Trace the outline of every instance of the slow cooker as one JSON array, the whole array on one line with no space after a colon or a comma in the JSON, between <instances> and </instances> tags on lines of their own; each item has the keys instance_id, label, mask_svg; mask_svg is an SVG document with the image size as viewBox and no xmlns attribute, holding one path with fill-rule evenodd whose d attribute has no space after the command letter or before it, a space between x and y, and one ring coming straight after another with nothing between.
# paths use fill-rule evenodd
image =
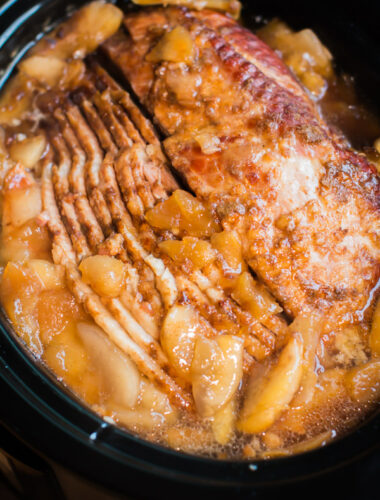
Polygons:
<instances>
[{"instance_id":1,"label":"slow cooker","mask_svg":"<svg viewBox=\"0 0 380 500\"><path fill-rule=\"evenodd\" d=\"M0 312L0 499L29 498L33 499L190 498L271 498L290 493L295 498L321 494L328 499L337 486L339 498L361 498L366 500L378 498L378 477L380 473L380 415L379 411L345 436L319 449L296 456L259 461L237 461L213 460L179 453L147 442L103 421L60 385L48 371L37 363L18 340L4 314ZM333 0L327 5L322 3L243 0L243 22L253 29L268 18L279 17L296 29L311 27L332 51L338 67L354 76L363 102L380 114L380 39L378 27L380 3L364 0L354 4ZM34 43L84 1L68 2L61 0L9 0L0 4L0 89L4 86L19 60ZM118 2L121 8L128 9L131 3L126 0Z\"/></svg>"}]
</instances>

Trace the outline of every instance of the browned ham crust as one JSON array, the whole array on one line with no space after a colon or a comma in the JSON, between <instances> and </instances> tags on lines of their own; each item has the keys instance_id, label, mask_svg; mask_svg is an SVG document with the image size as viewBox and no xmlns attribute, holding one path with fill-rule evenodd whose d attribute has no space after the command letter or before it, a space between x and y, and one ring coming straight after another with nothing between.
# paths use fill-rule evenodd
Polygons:
<instances>
[{"instance_id":1,"label":"browned ham crust","mask_svg":"<svg viewBox=\"0 0 380 500\"><path fill-rule=\"evenodd\" d=\"M313 103L276 54L250 32L225 16L209 11L194 12L178 8L142 10L125 18L126 33L120 32L103 44L103 51L123 73L166 137L164 148L175 169L185 177L192 190L215 210L225 228L233 228L238 231L244 244L245 257L256 274L268 287L292 317L308 311L317 311L325 314L327 330L362 320L370 309L379 274L379 179L373 166L362 156L342 146L321 118ZM179 25L187 29L196 48L193 63L149 62L145 57L165 32ZM210 155L202 151L196 138L203 133L217 140L218 149Z\"/></svg>"}]
</instances>

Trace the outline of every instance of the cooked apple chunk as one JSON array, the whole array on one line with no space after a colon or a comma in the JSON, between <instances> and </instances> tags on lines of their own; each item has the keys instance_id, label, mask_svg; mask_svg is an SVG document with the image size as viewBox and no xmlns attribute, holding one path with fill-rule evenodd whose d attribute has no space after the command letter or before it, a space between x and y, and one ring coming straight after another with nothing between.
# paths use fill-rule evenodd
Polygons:
<instances>
[{"instance_id":1,"label":"cooked apple chunk","mask_svg":"<svg viewBox=\"0 0 380 500\"><path fill-rule=\"evenodd\" d=\"M160 340L163 348L176 372L186 380L191 380L191 376L190 372L194 354L195 342L199 335L205 335L214 333L210 327L191 306L181 305L175 305L169 311L165 319L162 327Z\"/></svg>"},{"instance_id":2,"label":"cooked apple chunk","mask_svg":"<svg viewBox=\"0 0 380 500\"><path fill-rule=\"evenodd\" d=\"M232 437L234 432L234 426L236 415L235 406L235 402L232 398L227 404L215 413L213 418L212 425L212 430L215 438L218 443L222 445L226 445Z\"/></svg>"},{"instance_id":3,"label":"cooked apple chunk","mask_svg":"<svg viewBox=\"0 0 380 500\"><path fill-rule=\"evenodd\" d=\"M225 231L213 234L211 237L211 244L220 254L223 258L223 262L225 271L236 275L242 273L246 268L246 266L243 259L241 242L235 233L231 231Z\"/></svg>"},{"instance_id":4,"label":"cooked apple chunk","mask_svg":"<svg viewBox=\"0 0 380 500\"><path fill-rule=\"evenodd\" d=\"M1 235L1 252L0 250L1 261L5 262L12 261L23 261L29 259L50 259L51 241L46 226L42 226L38 224L35 218L29 220L21 226Z\"/></svg>"},{"instance_id":5,"label":"cooked apple chunk","mask_svg":"<svg viewBox=\"0 0 380 500\"><path fill-rule=\"evenodd\" d=\"M16 332L32 351L38 355L42 354L43 348L39 334L39 326L35 311L38 299L38 296L42 289L42 285L32 271L21 263L17 263L9 262L6 266L2 275L1 281L0 292L2 305L15 328Z\"/></svg>"},{"instance_id":6,"label":"cooked apple chunk","mask_svg":"<svg viewBox=\"0 0 380 500\"><path fill-rule=\"evenodd\" d=\"M190 194L182 190L176 190L167 200L158 204L152 209L147 212L145 216L148 223L154 227L165 230L170 230L175 234L181 233L196 237L206 237L210 235L218 229L218 224L204 205L200 201Z\"/></svg>"},{"instance_id":7,"label":"cooked apple chunk","mask_svg":"<svg viewBox=\"0 0 380 500\"><path fill-rule=\"evenodd\" d=\"M238 337L230 335L222 335L214 339L208 339L202 336L198 337L195 344L194 356L191 368L191 372L193 395L198 413L203 417L208 417L212 416L219 410L229 402L236 392L241 381L243 372L242 368L243 352L243 340Z\"/></svg>"},{"instance_id":8,"label":"cooked apple chunk","mask_svg":"<svg viewBox=\"0 0 380 500\"><path fill-rule=\"evenodd\" d=\"M101 370L110 398L116 403L129 408L133 407L136 403L140 390L140 377L139 372L134 363L111 342L100 328L94 325L86 323L79 323L77 327L79 335L89 355L98 368Z\"/></svg>"},{"instance_id":9,"label":"cooked apple chunk","mask_svg":"<svg viewBox=\"0 0 380 500\"><path fill-rule=\"evenodd\" d=\"M326 79L333 77L332 56L328 49L323 45L315 33L309 29L305 29L298 32L294 32L284 23L275 18L257 32L258 36L274 49L278 50L281 54L285 62L293 71L306 87L315 97L320 98L324 93L327 87Z\"/></svg>"},{"instance_id":10,"label":"cooked apple chunk","mask_svg":"<svg viewBox=\"0 0 380 500\"><path fill-rule=\"evenodd\" d=\"M97 255L86 258L82 261L78 269L82 272L82 277L85 283L90 284L94 291L105 297L116 297L120 295L123 289L125 278L125 268L123 263L119 260L113 257L102 255Z\"/></svg>"},{"instance_id":11,"label":"cooked apple chunk","mask_svg":"<svg viewBox=\"0 0 380 500\"><path fill-rule=\"evenodd\" d=\"M83 58L88 54L93 51L103 42L117 31L121 24L123 15L120 9L109 3L105 3L102 1L94 1L76 12L66 22L62 24L47 37L41 39L30 52L30 55L37 55L45 57L53 57L63 60L73 57L74 59Z\"/></svg>"},{"instance_id":12,"label":"cooked apple chunk","mask_svg":"<svg viewBox=\"0 0 380 500\"><path fill-rule=\"evenodd\" d=\"M188 260L192 262L195 269L200 269L211 263L216 258L209 242L192 237L184 237L182 241L174 240L168 240L160 243L159 248L172 258L174 261L181 262Z\"/></svg>"},{"instance_id":13,"label":"cooked apple chunk","mask_svg":"<svg viewBox=\"0 0 380 500\"><path fill-rule=\"evenodd\" d=\"M146 59L150 62L158 62L165 61L181 63L191 62L194 57L194 47L192 39L189 32L181 26L177 26L171 31L167 32L159 41L155 47L147 54Z\"/></svg>"},{"instance_id":14,"label":"cooked apple chunk","mask_svg":"<svg viewBox=\"0 0 380 500\"><path fill-rule=\"evenodd\" d=\"M257 320L263 321L270 316L282 312L282 308L277 303L267 290L256 282L249 272L244 272L239 277L232 293L233 298L242 306L248 309Z\"/></svg>"},{"instance_id":15,"label":"cooked apple chunk","mask_svg":"<svg viewBox=\"0 0 380 500\"><path fill-rule=\"evenodd\" d=\"M36 55L23 60L19 65L19 71L29 77L34 78L39 82L49 87L55 87L63 76L67 64L62 60L56 57L50 56L45 57Z\"/></svg>"},{"instance_id":16,"label":"cooked apple chunk","mask_svg":"<svg viewBox=\"0 0 380 500\"><path fill-rule=\"evenodd\" d=\"M33 271L40 281L42 285L45 290L51 290L63 288L65 284L64 277L64 267L42 259L32 259L27 262L27 266Z\"/></svg>"},{"instance_id":17,"label":"cooked apple chunk","mask_svg":"<svg viewBox=\"0 0 380 500\"><path fill-rule=\"evenodd\" d=\"M352 369L346 373L345 380L345 384L352 399L359 403L376 401L380 394L380 360L375 359Z\"/></svg>"},{"instance_id":18,"label":"cooked apple chunk","mask_svg":"<svg viewBox=\"0 0 380 500\"><path fill-rule=\"evenodd\" d=\"M54 336L47 346L42 358L52 370L58 375L59 379L63 381L67 384L78 394L90 404L94 404L99 405L102 401L106 389L102 375L89 357L81 339L78 334L76 325L72 322L67 325L62 332Z\"/></svg>"},{"instance_id":19,"label":"cooked apple chunk","mask_svg":"<svg viewBox=\"0 0 380 500\"><path fill-rule=\"evenodd\" d=\"M27 168L31 168L35 166L40 159L43 154L46 147L46 138L42 135L37 135L32 137L26 138L20 141L14 141L10 147L10 155L12 159L16 162L21 162L23 166Z\"/></svg>"},{"instance_id":20,"label":"cooked apple chunk","mask_svg":"<svg viewBox=\"0 0 380 500\"><path fill-rule=\"evenodd\" d=\"M237 425L238 429L244 432L251 433L258 433L266 431L275 421L287 407L298 389L302 375L303 369L303 343L300 336L293 336L281 353L277 363L261 378L254 377L249 385L243 410Z\"/></svg>"},{"instance_id":21,"label":"cooked apple chunk","mask_svg":"<svg viewBox=\"0 0 380 500\"><path fill-rule=\"evenodd\" d=\"M21 226L29 220L34 218L40 213L42 208L40 187L29 172L27 172L19 163L8 172L4 181L3 192L3 213L2 217L3 231L7 234L11 231Z\"/></svg>"},{"instance_id":22,"label":"cooked apple chunk","mask_svg":"<svg viewBox=\"0 0 380 500\"><path fill-rule=\"evenodd\" d=\"M0 123L2 124L15 125L20 123L20 118L22 118L31 105L33 97L32 91L33 89L33 85L26 75L19 73L7 84L0 98Z\"/></svg>"}]
</instances>

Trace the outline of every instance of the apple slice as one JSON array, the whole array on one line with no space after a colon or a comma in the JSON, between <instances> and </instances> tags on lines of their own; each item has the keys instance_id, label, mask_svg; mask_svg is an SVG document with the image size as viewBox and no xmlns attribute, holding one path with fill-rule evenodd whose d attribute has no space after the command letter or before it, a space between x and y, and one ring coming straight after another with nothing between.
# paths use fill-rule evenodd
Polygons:
<instances>
[{"instance_id":1,"label":"apple slice","mask_svg":"<svg viewBox=\"0 0 380 500\"><path fill-rule=\"evenodd\" d=\"M88 54L94 51L101 44L118 30L123 20L123 14L121 10L112 4L98 0L90 3L77 11L65 22L61 24L52 32L48 36L44 37L33 47L29 53L32 56L37 55L45 57L53 57L63 60L71 58L78 59L83 58Z\"/></svg>"},{"instance_id":2,"label":"apple slice","mask_svg":"<svg viewBox=\"0 0 380 500\"><path fill-rule=\"evenodd\" d=\"M356 403L366 403L376 401L380 395L380 359L375 359L353 368L345 374L344 380L346 388L347 388L350 396Z\"/></svg>"},{"instance_id":3,"label":"apple slice","mask_svg":"<svg viewBox=\"0 0 380 500\"><path fill-rule=\"evenodd\" d=\"M43 259L32 259L27 261L27 265L36 275L39 279L44 290L53 290L60 289L64 288L65 284L65 270L63 266L57 265L53 263Z\"/></svg>"},{"instance_id":4,"label":"apple slice","mask_svg":"<svg viewBox=\"0 0 380 500\"><path fill-rule=\"evenodd\" d=\"M46 138L42 135L37 135L32 137L26 138L20 141L16 141L12 143L9 149L10 155L13 161L17 162L21 162L24 167L29 168L33 168L41 158L45 150L46 146Z\"/></svg>"},{"instance_id":5,"label":"apple slice","mask_svg":"<svg viewBox=\"0 0 380 500\"><path fill-rule=\"evenodd\" d=\"M83 281L91 286L95 292L102 296L109 297L117 297L122 293L125 283L126 271L124 263L117 258L106 255L96 255L85 258L78 267L82 274Z\"/></svg>"},{"instance_id":6,"label":"apple slice","mask_svg":"<svg viewBox=\"0 0 380 500\"><path fill-rule=\"evenodd\" d=\"M150 62L156 62L167 61L181 63L192 63L194 56L194 45L190 34L183 26L177 26L172 31L166 32L164 36L160 39L158 43L146 56L146 60Z\"/></svg>"},{"instance_id":7,"label":"apple slice","mask_svg":"<svg viewBox=\"0 0 380 500\"><path fill-rule=\"evenodd\" d=\"M252 379L248 389L247 395L241 416L237 424L238 429L247 433L258 433L266 431L276 420L280 415L288 406L299 387L303 371L303 342L301 337L297 335L291 338L286 346L281 353L279 358L277 364L270 369L260 377Z\"/></svg>"},{"instance_id":8,"label":"apple slice","mask_svg":"<svg viewBox=\"0 0 380 500\"><path fill-rule=\"evenodd\" d=\"M298 316L290 326L290 331L301 336L303 340L304 349L303 356L303 373L300 383L300 387L291 404L292 407L301 407L308 403L312 400L318 376L316 370L316 352L322 329L322 319L319 315L312 314Z\"/></svg>"},{"instance_id":9,"label":"apple slice","mask_svg":"<svg viewBox=\"0 0 380 500\"><path fill-rule=\"evenodd\" d=\"M225 445L229 442L233 435L235 419L236 418L235 405L235 401L233 397L226 405L216 412L213 418L212 427L213 434L217 442L222 445Z\"/></svg>"},{"instance_id":10,"label":"apple slice","mask_svg":"<svg viewBox=\"0 0 380 500\"><path fill-rule=\"evenodd\" d=\"M66 70L67 66L66 62L58 58L50 56L45 57L43 56L35 55L23 60L19 65L19 69L21 73L27 75L27 77L34 78L40 83L47 86L48 88L55 87L63 76Z\"/></svg>"},{"instance_id":11,"label":"apple slice","mask_svg":"<svg viewBox=\"0 0 380 500\"><path fill-rule=\"evenodd\" d=\"M31 174L19 162L8 172L4 180L2 193L3 197L2 224L3 234L8 235L10 231L22 226L27 221L37 216L42 211L41 192L40 187Z\"/></svg>"},{"instance_id":12,"label":"apple slice","mask_svg":"<svg viewBox=\"0 0 380 500\"><path fill-rule=\"evenodd\" d=\"M171 364L179 375L185 379L191 381L190 370L193 358L196 338L200 335L214 334L211 326L204 320L200 316L191 306L183 305L174 305L169 311L163 323L160 340L163 349L168 357Z\"/></svg>"},{"instance_id":13,"label":"apple slice","mask_svg":"<svg viewBox=\"0 0 380 500\"><path fill-rule=\"evenodd\" d=\"M131 408L135 406L140 390L140 376L138 370L132 361L124 354L110 341L99 327L88 323L79 323L77 327L79 335L89 355L104 376L104 380L112 401L124 407Z\"/></svg>"},{"instance_id":14,"label":"apple slice","mask_svg":"<svg viewBox=\"0 0 380 500\"><path fill-rule=\"evenodd\" d=\"M197 339L195 345L193 362L191 367L192 383L192 387L195 404L199 414L203 417L211 417L231 400L240 384L243 372L242 370L243 350L244 341L239 337L228 335L223 335L213 339L208 339L202 336Z\"/></svg>"},{"instance_id":15,"label":"apple slice","mask_svg":"<svg viewBox=\"0 0 380 500\"><path fill-rule=\"evenodd\" d=\"M173 409L170 403L168 396L163 392L156 387L153 383L146 379L142 379L140 387L141 387L139 399L139 407L143 408L152 412L156 412L166 416L175 414L175 409Z\"/></svg>"}]
</instances>

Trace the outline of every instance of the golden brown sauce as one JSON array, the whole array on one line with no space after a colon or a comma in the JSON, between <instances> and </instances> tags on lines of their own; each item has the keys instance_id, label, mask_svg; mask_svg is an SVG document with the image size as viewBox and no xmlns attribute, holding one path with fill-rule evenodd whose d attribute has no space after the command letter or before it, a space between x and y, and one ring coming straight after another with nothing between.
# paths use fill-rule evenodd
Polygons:
<instances>
[{"instance_id":1,"label":"golden brown sauce","mask_svg":"<svg viewBox=\"0 0 380 500\"><path fill-rule=\"evenodd\" d=\"M342 75L329 81L327 89L323 97L319 102L323 116L330 125L336 127L347 138L354 148L361 150L365 148L373 147L375 142L380 136L380 121L378 117L360 102L357 96L354 79L347 75Z\"/></svg>"},{"instance_id":2,"label":"golden brown sauce","mask_svg":"<svg viewBox=\"0 0 380 500\"><path fill-rule=\"evenodd\" d=\"M76 276L68 251L57 248L56 234L48 223L46 196L46 167L49 151L43 129L35 133L32 119L20 119L20 108L29 106L31 97L25 89L32 85L34 93L55 85L65 88L75 85L83 72L82 61L73 62L68 56L73 49L91 52L96 46L80 32L88 23L77 22L73 33L67 28L69 43L58 43L58 55L42 42L34 65L24 64L24 71L13 82L8 93L21 92L17 110L4 93L0 116L4 127L0 147L2 190L1 276L0 293L1 302L19 337L56 375L59 379L102 416L144 437L179 450L222 458L267 458L302 452L324 444L351 427L373 408L380 395L380 303L376 304L371 322L363 322L320 336L321 318L314 316L299 317L289 326L279 305L266 288L252 276L243 257L242 244L235 232L224 230L211 212L195 197L180 189L146 211L140 229L145 236L140 253L146 257L131 265L117 232L102 242L94 255L84 251ZM354 146L361 147L380 137L380 122L359 103L351 79L334 75L331 56L310 30L297 37L284 24L267 26L265 39L282 53L285 60L318 102L329 124L339 129ZM125 322L125 310L133 312L127 322L134 336L148 351L155 363L164 358L165 369L157 380L146 369L142 355L140 364L130 355L131 345L117 325ZM113 7L105 7L101 19L109 17L109 31L103 27L106 37L115 31L121 18ZM152 268L159 263L170 271L152 287ZM103 305L118 319L107 331L107 323L93 320L102 316ZM177 300L171 300L171 279L173 275L184 285ZM197 138L200 147L210 152L215 145L204 135ZM89 6L84 19L97 20L99 6ZM145 256L153 244L151 239L158 240L155 256ZM206 279L217 281L217 287L201 288ZM49 66L43 57L54 57L55 64ZM181 397L173 398L172 386L179 390ZM135 277L140 273L145 278L139 282ZM151 267L144 265L150 257ZM171 386L165 376L174 380ZM160 51L169 50L162 44Z\"/></svg>"}]
</instances>

